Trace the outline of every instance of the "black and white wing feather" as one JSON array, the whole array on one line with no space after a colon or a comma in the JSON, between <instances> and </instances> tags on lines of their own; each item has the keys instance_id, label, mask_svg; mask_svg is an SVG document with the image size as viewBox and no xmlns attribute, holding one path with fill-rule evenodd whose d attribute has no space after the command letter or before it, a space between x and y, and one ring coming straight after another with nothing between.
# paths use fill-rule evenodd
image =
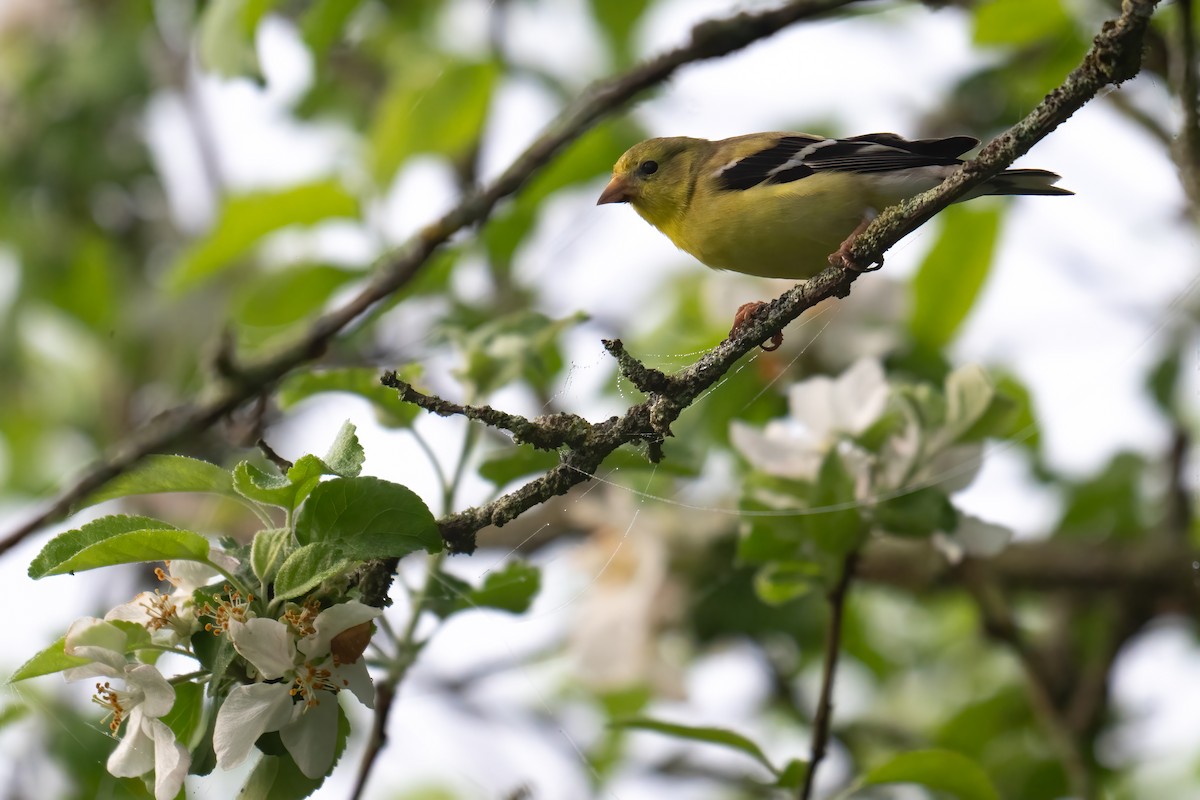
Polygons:
<instances>
[{"instance_id":1,"label":"black and white wing feather","mask_svg":"<svg viewBox=\"0 0 1200 800\"><path fill-rule=\"evenodd\" d=\"M780 134L769 146L763 147L758 136L745 138L750 151L720 166L714 176L718 190L734 191L793 182L818 174L835 172L877 175L890 184L888 172L901 184L916 178L936 184L963 163L961 156L978 144L978 139L966 136L910 140L892 133L874 133L842 139L825 138L806 134ZM995 176L962 199L988 194L1003 195L1070 195L1074 192L1052 185L1061 178L1058 174L1042 169L1009 169Z\"/></svg>"},{"instance_id":2,"label":"black and white wing feather","mask_svg":"<svg viewBox=\"0 0 1200 800\"><path fill-rule=\"evenodd\" d=\"M802 179L821 172L875 173L916 170L931 167L956 167L963 162L958 157L978 144L978 140L965 136L936 139L907 140L893 133L877 133L842 139L825 138L800 134L782 134L772 146L757 150L722 166L715 175L719 188L726 190L744 190L762 184L782 184Z\"/></svg>"}]
</instances>

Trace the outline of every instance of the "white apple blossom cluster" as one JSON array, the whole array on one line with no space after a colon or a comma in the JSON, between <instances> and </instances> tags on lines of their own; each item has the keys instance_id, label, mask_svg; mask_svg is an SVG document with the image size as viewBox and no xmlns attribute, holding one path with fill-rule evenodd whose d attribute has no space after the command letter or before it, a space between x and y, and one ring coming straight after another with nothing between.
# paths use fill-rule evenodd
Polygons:
<instances>
[{"instance_id":1,"label":"white apple blossom cluster","mask_svg":"<svg viewBox=\"0 0 1200 800\"><path fill-rule=\"evenodd\" d=\"M863 358L836 378L817 376L795 384L788 391L789 415L758 429L736 420L731 423L730 441L750 465L762 473L792 480L814 482L829 453L835 449L854 481L854 497L865 508L930 486L947 495L966 488L977 476L983 459L983 435L979 431L998 398L990 380L979 366L968 365L949 374L940 392L926 385L891 385L879 360ZM953 561L965 555L991 556L1006 546L1012 534L1005 528L959 513L954 531L936 531L931 539Z\"/></svg>"},{"instance_id":2,"label":"white apple blossom cluster","mask_svg":"<svg viewBox=\"0 0 1200 800\"><path fill-rule=\"evenodd\" d=\"M196 562L173 561L157 575L172 585L170 593L146 592L107 613L104 619L85 617L70 625L62 651L77 664L63 671L69 682L100 677L93 700L110 712L109 731L121 740L106 764L115 777L139 777L152 773L155 800L173 800L180 792L205 725L199 725L186 742L163 719L176 707L176 685L200 679L217 685L212 744L218 766L230 770L247 760L260 736L275 730L303 775L314 780L326 775L334 760L338 727L338 693L347 689L367 707L374 707L374 689L363 655L381 610L352 600L324 606L315 599L275 607L227 585L215 595L208 589L197 595L218 576L214 568ZM240 659L228 659L225 674L216 675L204 670L168 678L155 665L163 652L198 658L191 645L197 635L225 638Z\"/></svg>"}]
</instances>

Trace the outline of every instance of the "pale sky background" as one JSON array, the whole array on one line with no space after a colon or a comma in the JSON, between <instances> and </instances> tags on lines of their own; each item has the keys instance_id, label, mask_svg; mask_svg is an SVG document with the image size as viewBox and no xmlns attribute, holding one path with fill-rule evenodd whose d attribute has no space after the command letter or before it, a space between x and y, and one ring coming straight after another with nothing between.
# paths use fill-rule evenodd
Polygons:
<instances>
[{"instance_id":1,"label":"pale sky background","mask_svg":"<svg viewBox=\"0 0 1200 800\"><path fill-rule=\"evenodd\" d=\"M1195 306L1194 278L1200 254L1195 233L1179 219L1183 193L1161 149L1102 102L1093 102L1017 164L1058 171L1077 197L1018 199L1005 220L1000 249L987 286L954 351L956 361L1007 365L1032 386L1049 463L1081 475L1095 469L1121 448L1156 456L1164 450L1168 429L1142 392L1142 377L1166 345L1172 314ZM583 746L600 732L594 710L579 702L556 732L537 716L561 700L547 695L564 663L507 671L450 702L437 685L480 664L538 650L560 640L604 568L582 565L566 547L553 547L536 558L545 566L545 589L529 615L517 618L485 611L461 616L447 624L420 659L394 710L390 749L377 766L368 797L383 798L405 786L432 783L454 786L464 798L493 798L526 782L546 800L588 797ZM973 48L966 15L913 6L839 21L797 26L730 57L684 68L664 90L638 104L634 112L655 135L726 136L826 120L847 136L876 130L912 134L922 114L934 110L958 77L989 56ZM650 316L662 283L678 271L703 269L624 206L594 207L603 182L559 197L518 255L518 276L543 288L542 311L560 318L581 309L606 322ZM225 174L236 189L272 187L355 169L351 138L335 126L301 127L288 120L287 105L302 93L313 71L292 25L272 16L258 38L268 86L200 79ZM1147 632L1121 658L1114 673L1114 705L1131 720L1105 743L1106 759L1141 762L1147 779L1188 767L1200 747L1200 654L1183 623ZM367 233L340 222L310 234L284 234L268 246L280 254L316 249L332 258L358 262L417 229L453 203L451 175L434 160L420 160L400 174ZM779 760L808 752L805 739L762 728L754 709L767 690L765 671L751 650L736 648L702 659L684 678L687 700L660 708L671 719L728 726L769 740L768 754ZM49 537L43 533L0 561L0 580L38 612L12 619L6 671L62 633L73 618L98 610L78 604L85 596L113 604L127 599L104 572L30 582L24 568ZM356 423L367 452L366 472L406 484L432 502L436 486L409 442L377 428L365 403L336 397L304 407L273 434L285 456L324 451L345 418ZM535 62L581 83L604 74L607 60L581 0L513 4L509 40L513 58ZM1030 482L1022 455L996 447L974 485L955 500L962 508L1030 536L1045 530L1056 512L1055 500ZM173 215L185 230L201 232L212 218L211 198L205 195L178 97L163 95L146 109L146 136L168 183ZM498 91L483 159L485 177L499 172L555 113L549 95L530 82L515 80ZM572 369L557 398L562 406L595 418L619 409L596 405L589 395L611 373L598 339L611 330L591 322L570 335ZM639 25L639 53L649 55L683 42L691 23L732 9L719 0L664 0ZM481 46L486 34L484 0L448 2L444 37L466 51ZM884 272L858 282L909 277L937 234L929 225L890 251ZM713 273L713 293L729 306L778 294L785 285ZM662 797L665 788L631 771L604 796L624 800ZM1123 88L1140 104L1170 115L1165 88L1141 77ZM851 714L864 703L852 663L839 677L838 714ZM484 550L451 566L475 579L504 561L505 552ZM420 428L448 451L462 431L456 421L423 419ZM191 797L227 798L242 775L192 782ZM643 504L636 499L613 511L628 543L638 535ZM346 798L354 769L341 768L316 797ZM528 395L510 390L493 400L498 407L535 412ZM425 365L433 383L450 387L451 361L436 358ZM14 741L9 729L0 732L0 749L16 759L34 743ZM662 737L644 736L645 753L673 752L682 746ZM847 764L836 747L821 778L831 784ZM671 785L671 798L711 797L705 786ZM1197 352L1184 369L1189 399L1197 398ZM417 322L390 323L409 343L424 335ZM741 757L705 749L704 758L741 765ZM819 328L796 323L786 333L804 340ZM62 692L60 676L38 682L43 692ZM467 713L472 704L493 712L485 724ZM23 509L0 509L0 520L16 521ZM456 278L469 292L473 278L468 266ZM660 354L667 363L685 363L684 354ZM362 740L352 740L349 752L357 761ZM403 619L403 599L388 614ZM69 689L86 700L87 686ZM0 787L9 769L0 760Z\"/></svg>"}]
</instances>

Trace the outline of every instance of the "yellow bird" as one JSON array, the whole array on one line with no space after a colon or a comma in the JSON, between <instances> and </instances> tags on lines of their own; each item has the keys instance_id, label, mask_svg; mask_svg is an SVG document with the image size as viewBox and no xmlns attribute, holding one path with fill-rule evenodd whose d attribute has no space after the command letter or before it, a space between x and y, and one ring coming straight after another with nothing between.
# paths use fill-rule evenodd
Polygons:
<instances>
[{"instance_id":1,"label":"yellow bird","mask_svg":"<svg viewBox=\"0 0 1200 800\"><path fill-rule=\"evenodd\" d=\"M829 264L829 256L882 209L935 186L963 163L959 157L979 143L972 137L908 140L888 132L838 139L802 133L764 132L715 141L686 137L653 138L632 146L616 163L611 180L596 204L628 202L644 219L708 267L766 277L801 279L810 277ZM1069 191L1053 185L1061 176L1042 169L1012 169L999 174L961 199L965 200L984 195L1071 195ZM734 327L754 311L743 306Z\"/></svg>"}]
</instances>

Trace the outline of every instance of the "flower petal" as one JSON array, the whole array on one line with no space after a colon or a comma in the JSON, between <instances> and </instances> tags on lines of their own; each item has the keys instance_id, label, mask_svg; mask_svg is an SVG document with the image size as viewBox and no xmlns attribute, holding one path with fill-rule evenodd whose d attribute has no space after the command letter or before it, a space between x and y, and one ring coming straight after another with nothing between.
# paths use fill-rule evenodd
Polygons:
<instances>
[{"instance_id":1,"label":"flower petal","mask_svg":"<svg viewBox=\"0 0 1200 800\"><path fill-rule=\"evenodd\" d=\"M349 689L362 704L368 708L374 709L375 687L367 668L365 659L360 659L355 662L335 667L332 672L332 679L336 681L340 688Z\"/></svg>"},{"instance_id":2,"label":"flower petal","mask_svg":"<svg viewBox=\"0 0 1200 800\"><path fill-rule=\"evenodd\" d=\"M152 718L158 718L168 713L175 703L175 690L154 665L142 664L126 670L125 677L128 691L139 693L142 698L140 706L146 716Z\"/></svg>"},{"instance_id":3,"label":"flower petal","mask_svg":"<svg viewBox=\"0 0 1200 800\"><path fill-rule=\"evenodd\" d=\"M116 620L133 622L144 626L150 619L146 604L154 599L154 592L141 592L128 602L118 605L104 615L105 622Z\"/></svg>"},{"instance_id":4,"label":"flower petal","mask_svg":"<svg viewBox=\"0 0 1200 800\"><path fill-rule=\"evenodd\" d=\"M214 729L213 744L219 766L227 770L241 764L249 754L255 742L263 733L279 729L291 721L293 701L287 684L260 684L240 685L231 691L219 709Z\"/></svg>"},{"instance_id":5,"label":"flower petal","mask_svg":"<svg viewBox=\"0 0 1200 800\"><path fill-rule=\"evenodd\" d=\"M306 656L311 657L328 653L330 649L330 641L340 633L352 627L374 619L381 614L383 610L355 601L348 601L328 608L320 612L313 623L314 633L299 642L298 649Z\"/></svg>"},{"instance_id":6,"label":"flower petal","mask_svg":"<svg viewBox=\"0 0 1200 800\"><path fill-rule=\"evenodd\" d=\"M841 375L834 384L832 396L837 423L837 430L853 434L862 433L881 416L887 406L890 390L881 364L876 359L861 359Z\"/></svg>"},{"instance_id":7,"label":"flower petal","mask_svg":"<svg viewBox=\"0 0 1200 800\"><path fill-rule=\"evenodd\" d=\"M253 618L244 623L230 622L229 635L237 652L253 664L263 678L270 680L281 678L286 673L294 669L295 647L291 633L285 624L276 620L264 618Z\"/></svg>"},{"instance_id":8,"label":"flower petal","mask_svg":"<svg viewBox=\"0 0 1200 800\"><path fill-rule=\"evenodd\" d=\"M761 431L735 419L731 424L730 433L731 442L753 467L767 474L796 479L813 479L819 469L823 453L814 447L813 441L792 431L786 423L771 422Z\"/></svg>"},{"instance_id":9,"label":"flower petal","mask_svg":"<svg viewBox=\"0 0 1200 800\"><path fill-rule=\"evenodd\" d=\"M176 740L175 735L167 725L159 720L148 720L148 727L154 743L155 800L173 800L178 796L190 766L190 751Z\"/></svg>"},{"instance_id":10,"label":"flower petal","mask_svg":"<svg viewBox=\"0 0 1200 800\"><path fill-rule=\"evenodd\" d=\"M107 771L115 777L137 777L144 774L154 768L154 756L155 744L144 724L149 721L143 714L142 708L138 706L133 708L128 719L125 734L107 760Z\"/></svg>"},{"instance_id":11,"label":"flower petal","mask_svg":"<svg viewBox=\"0 0 1200 800\"><path fill-rule=\"evenodd\" d=\"M825 376L815 376L794 385L789 389L788 396L789 413L792 418L801 423L813 439L823 440L840 430L837 423L839 416L835 402L833 381Z\"/></svg>"},{"instance_id":12,"label":"flower petal","mask_svg":"<svg viewBox=\"0 0 1200 800\"><path fill-rule=\"evenodd\" d=\"M328 692L316 692L318 704L309 708L294 721L280 730L281 739L302 773L310 779L319 779L327 773L332 766L338 726L338 703L336 695Z\"/></svg>"}]
</instances>

